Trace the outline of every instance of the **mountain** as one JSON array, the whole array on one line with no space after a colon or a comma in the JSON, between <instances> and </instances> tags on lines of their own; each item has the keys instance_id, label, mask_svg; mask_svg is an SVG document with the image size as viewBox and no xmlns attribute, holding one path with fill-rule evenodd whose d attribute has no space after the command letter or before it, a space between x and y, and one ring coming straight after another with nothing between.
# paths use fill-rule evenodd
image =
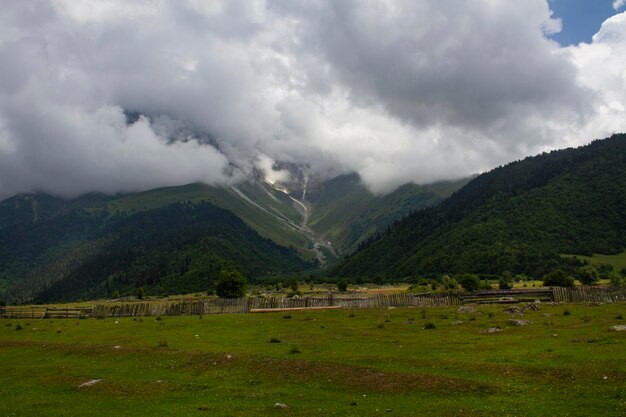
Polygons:
<instances>
[{"instance_id":1,"label":"mountain","mask_svg":"<svg viewBox=\"0 0 626 417\"><path fill-rule=\"evenodd\" d=\"M626 135L620 134L607 139L595 141L584 147L550 152L512 163L476 177L440 205L413 213L392 225L386 233L365 242L333 272L338 275L348 277L375 276L387 279L399 279L427 275L464 273L499 274L503 271L538 276L568 260L560 258L561 254L619 253L626 245Z\"/></svg>"},{"instance_id":2,"label":"mountain","mask_svg":"<svg viewBox=\"0 0 626 417\"><path fill-rule=\"evenodd\" d=\"M359 243L371 235L383 231L388 225L412 211L437 204L466 183L469 179L422 186L407 184L388 194L378 196L371 193L356 174L344 175L323 182L306 177L296 166L288 166L293 180L288 183L270 182L257 172L256 178L228 187L215 187L198 183L175 187L166 187L122 196L106 202L107 211L115 212L135 212L181 201L199 202L206 201L233 212L260 234L284 246L295 248L303 258L310 260L315 259L323 265L327 262L333 262L340 255L354 250Z\"/></svg>"},{"instance_id":3,"label":"mountain","mask_svg":"<svg viewBox=\"0 0 626 417\"><path fill-rule=\"evenodd\" d=\"M317 181L308 178L294 167L290 167L296 180L288 184L272 183L259 175L252 179L229 187L216 187L198 183L119 195L88 194L72 199L64 199L42 194L19 195L0 202L0 297L13 301L88 298L110 295L114 291L129 293L137 286L145 286L148 293L166 294L207 289L212 277L225 265L236 265L251 279L272 279L336 262L337 256L407 213L437 203L462 183L444 183L431 186L407 185L385 196L376 196L369 192L356 175L343 176L329 181ZM180 262L187 263L185 274L181 274Z\"/></svg>"},{"instance_id":4,"label":"mountain","mask_svg":"<svg viewBox=\"0 0 626 417\"><path fill-rule=\"evenodd\" d=\"M301 271L313 266L298 256L294 250L283 247L259 235L234 214L206 202L190 203L170 204L129 214L76 208L69 204L58 214L44 221L39 219L0 228L0 248L3 282L13 284L6 293L12 301L34 299L43 301L111 296L112 292L131 293L140 286L145 286L148 293L165 294L207 290L223 267L231 266L240 269L251 279Z\"/></svg>"},{"instance_id":5,"label":"mountain","mask_svg":"<svg viewBox=\"0 0 626 417\"><path fill-rule=\"evenodd\" d=\"M361 242L373 235L384 231L390 224L414 211L437 204L468 182L470 178L449 182L443 182L426 185L406 184L386 195L375 195L368 190L355 173L338 177L321 184L318 191L310 196L312 209L308 224L310 228L325 239L331 241L340 253L348 253L354 251Z\"/></svg>"}]
</instances>

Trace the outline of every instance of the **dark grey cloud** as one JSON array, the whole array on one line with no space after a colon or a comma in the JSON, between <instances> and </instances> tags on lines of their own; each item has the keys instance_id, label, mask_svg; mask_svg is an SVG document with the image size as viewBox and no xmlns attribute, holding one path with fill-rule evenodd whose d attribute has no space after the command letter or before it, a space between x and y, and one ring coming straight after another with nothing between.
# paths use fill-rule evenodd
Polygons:
<instances>
[{"instance_id":1,"label":"dark grey cloud","mask_svg":"<svg viewBox=\"0 0 626 417\"><path fill-rule=\"evenodd\" d=\"M94 191L116 192L198 181L223 184L238 180L254 167L270 171L274 160L306 165L312 175L326 177L357 170L374 191L386 191L407 181L425 182L462 176L541 150L581 143L625 128L624 15L609 18L592 44L562 48L544 35L559 28L544 0L517 2L478 0L467 2L445 1L333 1L255 0L251 1L149 0L130 2L119 0L41 0L29 2L6 1L0 14L0 198L19 192L40 190L65 195ZM124 111L148 115L127 125ZM231 177L230 162L242 170ZM285 177L283 172L268 172L271 178Z\"/></svg>"}]
</instances>

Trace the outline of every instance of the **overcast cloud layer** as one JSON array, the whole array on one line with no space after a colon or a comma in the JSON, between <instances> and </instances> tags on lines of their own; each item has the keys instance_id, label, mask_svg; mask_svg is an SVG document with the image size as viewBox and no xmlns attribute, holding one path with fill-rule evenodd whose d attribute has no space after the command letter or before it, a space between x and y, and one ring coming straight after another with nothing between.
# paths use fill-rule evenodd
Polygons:
<instances>
[{"instance_id":1,"label":"overcast cloud layer","mask_svg":"<svg viewBox=\"0 0 626 417\"><path fill-rule=\"evenodd\" d=\"M405 182L423 183L466 176L539 151L586 143L626 129L626 13L608 19L591 43L563 48L546 36L561 29L544 0L405 1L185 0L101 0L7 0L0 12L0 199L21 192L43 191L66 196L92 191L117 192L202 181L211 184L225 184L239 180L254 167L266 171L270 178L285 180L285 172L271 172L273 160L307 165L311 175L327 177L356 170L375 193L388 191ZM124 117L128 110L148 117Z\"/></svg>"}]
</instances>

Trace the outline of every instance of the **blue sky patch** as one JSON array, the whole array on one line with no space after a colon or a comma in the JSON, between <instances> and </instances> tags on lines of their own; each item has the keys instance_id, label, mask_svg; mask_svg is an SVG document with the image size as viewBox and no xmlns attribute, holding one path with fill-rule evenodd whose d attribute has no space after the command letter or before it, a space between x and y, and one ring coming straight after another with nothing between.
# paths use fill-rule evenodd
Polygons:
<instances>
[{"instance_id":1,"label":"blue sky patch","mask_svg":"<svg viewBox=\"0 0 626 417\"><path fill-rule=\"evenodd\" d=\"M614 0L549 0L550 9L554 12L554 16L562 19L562 32L550 36L564 47L582 42L590 43L593 35L598 32L604 20L617 13L624 11L624 6L617 12L613 7Z\"/></svg>"}]
</instances>

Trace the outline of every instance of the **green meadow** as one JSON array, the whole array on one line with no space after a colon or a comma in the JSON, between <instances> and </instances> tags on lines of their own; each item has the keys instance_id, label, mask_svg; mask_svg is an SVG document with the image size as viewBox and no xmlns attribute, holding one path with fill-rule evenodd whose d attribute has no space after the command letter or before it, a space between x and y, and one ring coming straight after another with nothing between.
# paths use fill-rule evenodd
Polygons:
<instances>
[{"instance_id":1,"label":"green meadow","mask_svg":"<svg viewBox=\"0 0 626 417\"><path fill-rule=\"evenodd\" d=\"M507 313L504 306L479 306L474 313L459 313L457 308L429 308L314 311L283 313L170 317L117 318L73 320L0 320L0 416L334 416L422 416L626 416L626 332L610 332L611 325L625 324L625 304L587 305L540 305L539 311L527 310L523 317ZM508 319L530 320L524 327L509 324ZM101 380L92 386L78 387L91 380ZM274 408L275 403L285 403L288 409ZM480 333L497 326L501 332Z\"/></svg>"}]
</instances>

